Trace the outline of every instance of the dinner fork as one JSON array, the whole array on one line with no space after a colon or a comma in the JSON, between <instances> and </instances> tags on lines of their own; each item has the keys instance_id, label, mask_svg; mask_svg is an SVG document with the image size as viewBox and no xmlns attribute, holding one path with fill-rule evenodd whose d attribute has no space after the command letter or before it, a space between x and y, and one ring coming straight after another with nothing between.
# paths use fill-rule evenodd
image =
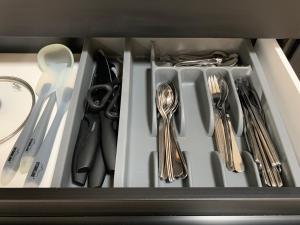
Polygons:
<instances>
[{"instance_id":1,"label":"dinner fork","mask_svg":"<svg viewBox=\"0 0 300 225\"><path fill-rule=\"evenodd\" d=\"M217 75L213 75L208 78L208 82L209 88L211 92L214 103L215 127L215 131L214 135L216 142L217 148L221 155L224 160L227 167L230 171L239 172L244 172L244 165L240 153L236 140L233 129L230 117L226 110L226 106L229 90L228 86L226 82L222 77L218 80L216 76Z\"/></svg>"}]
</instances>

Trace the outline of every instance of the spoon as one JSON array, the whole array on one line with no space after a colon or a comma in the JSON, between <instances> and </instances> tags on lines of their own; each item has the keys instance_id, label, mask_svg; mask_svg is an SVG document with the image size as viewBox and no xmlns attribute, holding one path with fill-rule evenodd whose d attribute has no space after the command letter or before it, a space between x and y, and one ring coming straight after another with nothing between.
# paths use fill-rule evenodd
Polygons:
<instances>
[{"instance_id":1,"label":"spoon","mask_svg":"<svg viewBox=\"0 0 300 225\"><path fill-rule=\"evenodd\" d=\"M33 133L29 139L25 150L22 157L20 165L20 173L27 173L31 166L35 156L41 145L46 132L47 126L56 100L58 102L60 101L57 93L67 78L67 74L63 74L65 70L69 70L73 65L74 61L72 52L66 46L59 44L53 44L47 46L40 50L38 57L38 64L42 71L47 71L50 73L55 75L56 79L55 86L56 94L53 93L50 97L47 105L40 119L37 124ZM61 96L61 93L58 95Z\"/></svg>"},{"instance_id":2,"label":"spoon","mask_svg":"<svg viewBox=\"0 0 300 225\"><path fill-rule=\"evenodd\" d=\"M169 135L167 127L168 114L170 110L173 103L173 96L168 88L168 85L163 83L164 84L159 85L157 89L157 100L156 98L157 107L163 121L162 129L159 131L163 132L163 136L162 140L164 140L161 150L159 158L161 171L160 172L160 178L165 180L165 178L166 180L170 174L170 177L172 172L171 165L171 159L168 142L169 138L168 139Z\"/></svg>"},{"instance_id":3,"label":"spoon","mask_svg":"<svg viewBox=\"0 0 300 225\"><path fill-rule=\"evenodd\" d=\"M168 84L163 84L159 86L157 96L158 96L157 105L159 111L163 120L163 128L159 130L165 134L159 139L163 140L163 146L159 147L160 151L160 155L159 159L161 164L160 167L161 171L160 172L160 178L166 180L167 178L169 182L173 182L177 178L181 177L184 172L181 163L181 158L178 153L179 146L176 141L175 134L172 129L171 122L172 117L177 108L178 104L178 97L173 88Z\"/></svg>"},{"instance_id":4,"label":"spoon","mask_svg":"<svg viewBox=\"0 0 300 225\"><path fill-rule=\"evenodd\" d=\"M60 70L56 70L59 71L59 80L57 84L56 96L57 106L57 112L48 132L35 157L26 178L25 185L27 187L34 187L38 186L41 182L47 166L51 153L52 148L54 143L59 126L64 115L67 109L72 96L73 88L75 80L75 75L71 73L74 61L72 53L69 49L65 47L65 49L60 49L60 57L58 58L63 65ZM49 60L48 66L54 65L49 61L54 61L57 59L54 57L44 58Z\"/></svg>"}]
</instances>

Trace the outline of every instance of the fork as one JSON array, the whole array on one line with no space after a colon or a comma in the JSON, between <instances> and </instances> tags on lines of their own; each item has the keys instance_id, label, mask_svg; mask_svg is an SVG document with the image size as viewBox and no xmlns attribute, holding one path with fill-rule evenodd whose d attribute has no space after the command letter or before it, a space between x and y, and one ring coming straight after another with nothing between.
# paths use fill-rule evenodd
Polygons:
<instances>
[{"instance_id":1,"label":"fork","mask_svg":"<svg viewBox=\"0 0 300 225\"><path fill-rule=\"evenodd\" d=\"M221 91L218 85L216 85L216 77L213 75L208 77L208 85L213 101L214 119L215 117L214 130L214 137L217 149L218 150L220 154L222 159L225 161L226 157L226 142L225 138L224 127L222 122L220 113L216 106L218 105L221 99Z\"/></svg>"},{"instance_id":2,"label":"fork","mask_svg":"<svg viewBox=\"0 0 300 225\"><path fill-rule=\"evenodd\" d=\"M214 135L216 142L217 148L221 155L224 160L227 167L230 171L239 172L244 172L244 165L240 153L236 140L233 129L229 114L226 111L226 103L228 95L229 90L226 81L221 77L218 81L217 76L213 75L208 78L208 85L211 92L214 103L215 125L215 131Z\"/></svg>"}]
</instances>

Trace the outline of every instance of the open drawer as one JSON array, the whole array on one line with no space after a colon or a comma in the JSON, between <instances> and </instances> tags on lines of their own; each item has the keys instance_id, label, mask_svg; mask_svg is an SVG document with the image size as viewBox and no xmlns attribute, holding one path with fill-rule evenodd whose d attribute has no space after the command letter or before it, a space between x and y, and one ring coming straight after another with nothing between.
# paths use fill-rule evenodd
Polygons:
<instances>
[{"instance_id":1,"label":"open drawer","mask_svg":"<svg viewBox=\"0 0 300 225\"><path fill-rule=\"evenodd\" d=\"M42 187L55 187L51 189L23 189L22 194L17 190L0 190L0 201L10 202L8 206L0 205L3 215L17 215L16 204L27 207L21 214L28 216L38 215L42 216L83 215L89 216L118 215L252 215L298 214L300 210L300 193L296 187L300 187L300 153L297 147L299 143L300 129L297 125L297 116L300 112L299 101L300 83L280 48L275 40L257 40L253 47L251 40L235 39L165 38L93 38L85 40L78 67L78 71L71 104L66 119L68 126L64 127L56 162L49 165L54 172L49 184ZM110 57L123 57L122 93L116 165L114 176L107 176L104 186L109 188L96 189L76 188L71 179L71 163L81 120L84 114L84 102L92 77L95 65L92 55L99 48L103 49ZM251 80L262 101L270 130L282 163L284 187L279 189L262 187L257 169L251 155L247 152L243 137L243 118L233 80L243 75ZM183 147L185 156L189 166L187 179L169 184L159 181L158 176L156 130L157 125L154 96L156 85L163 80L174 81L178 87L181 104L175 119L180 143ZM228 79L233 94L229 96L234 105L231 113L234 117L233 124L246 166L246 171L237 175L227 171L215 150L212 139L213 125L212 110L207 84L207 76L215 73L224 76ZM234 67L198 68L185 68L175 69L168 66L160 66L156 61L155 54L175 54L182 51L186 53L198 51L222 50L239 53L243 66ZM52 207L59 202L60 207ZM42 201L43 207L38 209ZM155 42L155 48L151 48Z\"/></svg>"}]
</instances>

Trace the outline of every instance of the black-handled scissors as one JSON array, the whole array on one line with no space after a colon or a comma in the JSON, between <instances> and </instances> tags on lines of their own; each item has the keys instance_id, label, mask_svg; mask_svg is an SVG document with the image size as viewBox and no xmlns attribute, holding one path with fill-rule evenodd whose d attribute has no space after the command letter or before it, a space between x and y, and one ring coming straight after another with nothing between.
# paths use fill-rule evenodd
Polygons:
<instances>
[{"instance_id":1,"label":"black-handled scissors","mask_svg":"<svg viewBox=\"0 0 300 225\"><path fill-rule=\"evenodd\" d=\"M87 101L89 106L92 110L99 111L104 110L105 112L105 116L112 120L120 118L119 117L119 99L121 95L121 87L119 83L114 84L110 84L108 83L106 84L100 84L92 86L88 91L87 96ZM99 92L102 92L100 96ZM103 90L105 92L103 95Z\"/></svg>"},{"instance_id":2,"label":"black-handled scissors","mask_svg":"<svg viewBox=\"0 0 300 225\"><path fill-rule=\"evenodd\" d=\"M105 176L106 172L114 170L114 164L116 148L116 134L117 126L115 127L112 125L118 122L119 114L119 106L121 85L117 76L112 68L115 67L106 57L102 50L100 50L95 53L94 59L97 65L86 99L86 105L84 118L82 119L72 162L72 178L73 182L81 186L85 185L87 178L88 180L88 186L101 186ZM104 144L102 136L106 139L110 138L108 144L113 143L112 147ZM101 116L104 112L105 116L103 119ZM108 162L112 162L108 166Z\"/></svg>"}]
</instances>

